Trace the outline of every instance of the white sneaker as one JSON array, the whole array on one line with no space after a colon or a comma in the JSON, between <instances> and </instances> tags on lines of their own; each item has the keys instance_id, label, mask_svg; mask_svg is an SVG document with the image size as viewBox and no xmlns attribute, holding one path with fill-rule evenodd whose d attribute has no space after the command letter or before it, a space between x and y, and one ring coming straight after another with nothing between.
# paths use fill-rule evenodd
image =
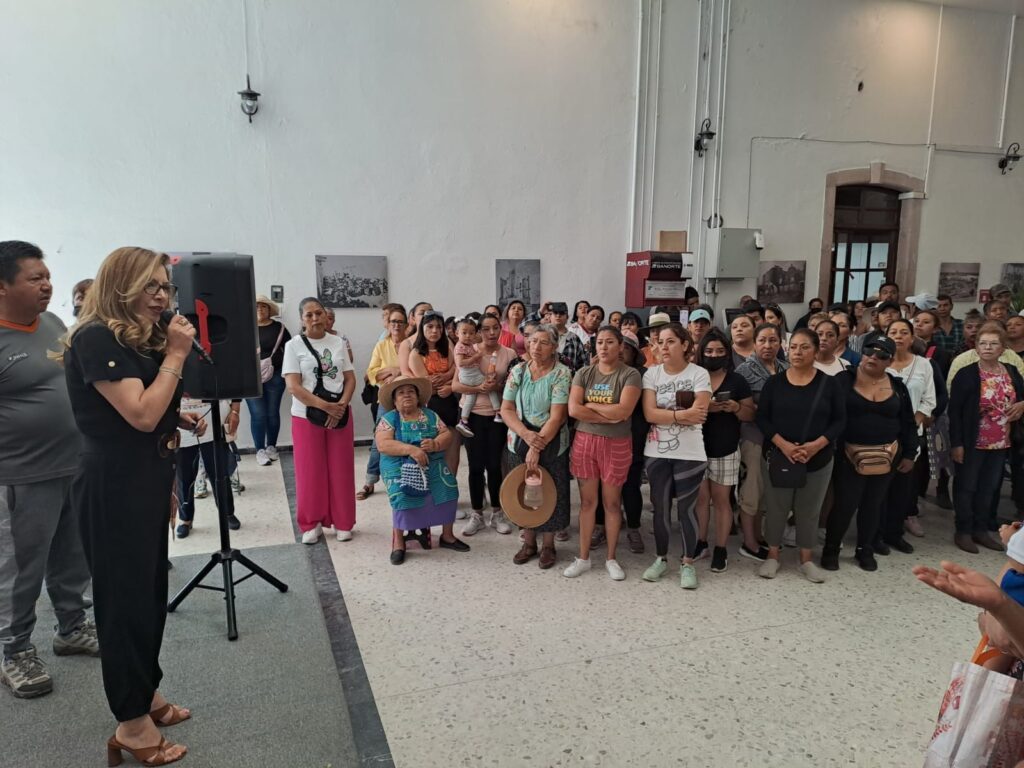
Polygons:
<instances>
[{"instance_id":1,"label":"white sneaker","mask_svg":"<svg viewBox=\"0 0 1024 768\"><path fill-rule=\"evenodd\" d=\"M468 514L464 508L457 508L455 518L458 520L463 520L468 518Z\"/></svg>"},{"instance_id":2,"label":"white sneaker","mask_svg":"<svg viewBox=\"0 0 1024 768\"><path fill-rule=\"evenodd\" d=\"M624 572L615 559L606 561L606 569L611 579L617 581L625 580L626 576Z\"/></svg>"},{"instance_id":3,"label":"white sneaker","mask_svg":"<svg viewBox=\"0 0 1024 768\"><path fill-rule=\"evenodd\" d=\"M572 564L567 567L563 572L563 576L569 578L574 578L591 569L591 563L590 559L584 560L577 557Z\"/></svg>"},{"instance_id":4,"label":"white sneaker","mask_svg":"<svg viewBox=\"0 0 1024 768\"><path fill-rule=\"evenodd\" d=\"M265 450L266 456L272 461L277 461L279 457L278 450L275 446L268 446Z\"/></svg>"},{"instance_id":5,"label":"white sneaker","mask_svg":"<svg viewBox=\"0 0 1024 768\"><path fill-rule=\"evenodd\" d=\"M497 533L505 535L512 533L512 527L503 511L499 509L493 511L490 519L490 523Z\"/></svg>"},{"instance_id":6,"label":"white sneaker","mask_svg":"<svg viewBox=\"0 0 1024 768\"><path fill-rule=\"evenodd\" d=\"M475 437L475 435L468 425L467 421L460 420L455 428L458 433L464 437L469 438Z\"/></svg>"},{"instance_id":7,"label":"white sneaker","mask_svg":"<svg viewBox=\"0 0 1024 768\"><path fill-rule=\"evenodd\" d=\"M787 547L797 547L796 536L796 529L795 525L787 525L783 535L783 545Z\"/></svg>"},{"instance_id":8,"label":"white sneaker","mask_svg":"<svg viewBox=\"0 0 1024 768\"><path fill-rule=\"evenodd\" d=\"M344 542L351 541L353 537L352 531L348 530L336 530L336 539L340 542Z\"/></svg>"},{"instance_id":9,"label":"white sneaker","mask_svg":"<svg viewBox=\"0 0 1024 768\"><path fill-rule=\"evenodd\" d=\"M269 466L272 462L265 449L259 449L256 454L256 458L258 465L263 466Z\"/></svg>"},{"instance_id":10,"label":"white sneaker","mask_svg":"<svg viewBox=\"0 0 1024 768\"><path fill-rule=\"evenodd\" d=\"M318 522L313 529L303 532L301 540L303 544L311 545L317 543L322 533L322 526Z\"/></svg>"},{"instance_id":11,"label":"white sneaker","mask_svg":"<svg viewBox=\"0 0 1024 768\"><path fill-rule=\"evenodd\" d=\"M200 471L197 475L194 484L194 498L200 499L205 498L209 495L207 480L205 472Z\"/></svg>"},{"instance_id":12,"label":"white sneaker","mask_svg":"<svg viewBox=\"0 0 1024 768\"><path fill-rule=\"evenodd\" d=\"M461 535L466 536L470 536L474 535L486 527L483 518L482 513L473 512L469 519L469 521L462 530Z\"/></svg>"}]
</instances>

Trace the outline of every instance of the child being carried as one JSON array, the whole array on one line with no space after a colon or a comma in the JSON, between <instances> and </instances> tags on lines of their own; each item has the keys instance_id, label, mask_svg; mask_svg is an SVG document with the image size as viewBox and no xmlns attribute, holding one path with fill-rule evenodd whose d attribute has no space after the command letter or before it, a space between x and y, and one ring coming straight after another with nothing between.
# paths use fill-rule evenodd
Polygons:
<instances>
[{"instance_id":1,"label":"child being carried","mask_svg":"<svg viewBox=\"0 0 1024 768\"><path fill-rule=\"evenodd\" d=\"M480 366L485 354L476 348L475 343L478 339L479 329L475 320L466 316L457 322L456 332L458 340L454 348L455 361L459 380L463 386L480 387L495 373L496 355L490 355L487 375ZM477 400L477 393L463 395L460 420L455 429L464 436L472 439L474 435L467 422ZM494 422L502 423L500 415L501 399L498 391L492 390L487 393L495 413Z\"/></svg>"}]
</instances>

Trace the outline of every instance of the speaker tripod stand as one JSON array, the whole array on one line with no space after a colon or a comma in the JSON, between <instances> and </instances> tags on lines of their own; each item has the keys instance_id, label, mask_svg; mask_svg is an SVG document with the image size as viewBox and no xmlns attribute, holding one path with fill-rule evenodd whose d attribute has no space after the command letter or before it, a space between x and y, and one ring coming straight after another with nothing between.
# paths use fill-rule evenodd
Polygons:
<instances>
[{"instance_id":1,"label":"speaker tripod stand","mask_svg":"<svg viewBox=\"0 0 1024 768\"><path fill-rule=\"evenodd\" d=\"M228 474L220 471L220 463L228 451L222 424L219 401L204 401L210 404L211 425L215 444L213 473L211 477L218 514L220 549L212 554L209 561L173 598L168 605L168 612L173 613L195 588L223 592L226 605L228 640L235 641L238 636L234 587L253 576L258 576L283 593L288 590L288 586L255 563L231 545L227 517L233 507L233 502ZM222 570L223 586L206 585L201 582L220 564ZM248 574L235 581L232 566L236 562L249 570Z\"/></svg>"}]
</instances>

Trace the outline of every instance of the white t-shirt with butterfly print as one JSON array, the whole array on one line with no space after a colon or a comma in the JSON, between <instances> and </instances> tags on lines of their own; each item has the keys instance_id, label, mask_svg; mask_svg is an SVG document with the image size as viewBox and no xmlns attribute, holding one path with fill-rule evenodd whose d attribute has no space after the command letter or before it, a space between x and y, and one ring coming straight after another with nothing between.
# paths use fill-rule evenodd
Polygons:
<instances>
[{"instance_id":1,"label":"white t-shirt with butterfly print","mask_svg":"<svg viewBox=\"0 0 1024 768\"><path fill-rule=\"evenodd\" d=\"M651 424L644 450L645 457L699 461L707 460L701 425L667 424L659 425ZM676 409L676 391L712 392L709 373L703 367L690 363L680 374L668 374L664 369L664 365L649 367L643 377L643 390L651 390L655 393L657 408Z\"/></svg>"},{"instance_id":2,"label":"white t-shirt with butterfly print","mask_svg":"<svg viewBox=\"0 0 1024 768\"><path fill-rule=\"evenodd\" d=\"M331 392L341 392L344 387L344 372L354 370L354 366L349 360L345 341L340 337L327 334L321 339L307 339L320 357L324 388ZM317 382L315 370L316 363L315 359L306 346L301 336L293 336L285 346L281 375L300 373L302 377L302 387L310 392L314 392ZM291 415L306 419L306 406L297 399L292 398Z\"/></svg>"}]
</instances>

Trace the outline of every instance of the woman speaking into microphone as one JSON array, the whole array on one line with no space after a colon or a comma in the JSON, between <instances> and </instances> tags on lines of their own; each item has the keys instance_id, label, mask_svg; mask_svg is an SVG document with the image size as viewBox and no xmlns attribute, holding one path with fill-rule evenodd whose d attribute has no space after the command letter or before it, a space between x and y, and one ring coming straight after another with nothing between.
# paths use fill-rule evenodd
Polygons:
<instances>
[{"instance_id":1,"label":"woman speaking into microphone","mask_svg":"<svg viewBox=\"0 0 1024 768\"><path fill-rule=\"evenodd\" d=\"M109 765L119 765L124 750L146 765L162 765L182 759L187 749L164 739L157 727L173 725L190 717L189 710L167 703L157 688L163 676L158 662L166 616L168 529L175 470L178 427L200 431L206 428L199 414L179 415L182 369L196 331L182 316L173 316L164 327L160 318L173 299L175 288L168 280L168 256L140 248L127 247L115 250L103 261L69 340L64 359L68 391L78 427L84 437L83 456L70 493L81 517L82 537L93 580L93 594L105 692L118 726L107 745Z\"/></svg>"}]
</instances>

